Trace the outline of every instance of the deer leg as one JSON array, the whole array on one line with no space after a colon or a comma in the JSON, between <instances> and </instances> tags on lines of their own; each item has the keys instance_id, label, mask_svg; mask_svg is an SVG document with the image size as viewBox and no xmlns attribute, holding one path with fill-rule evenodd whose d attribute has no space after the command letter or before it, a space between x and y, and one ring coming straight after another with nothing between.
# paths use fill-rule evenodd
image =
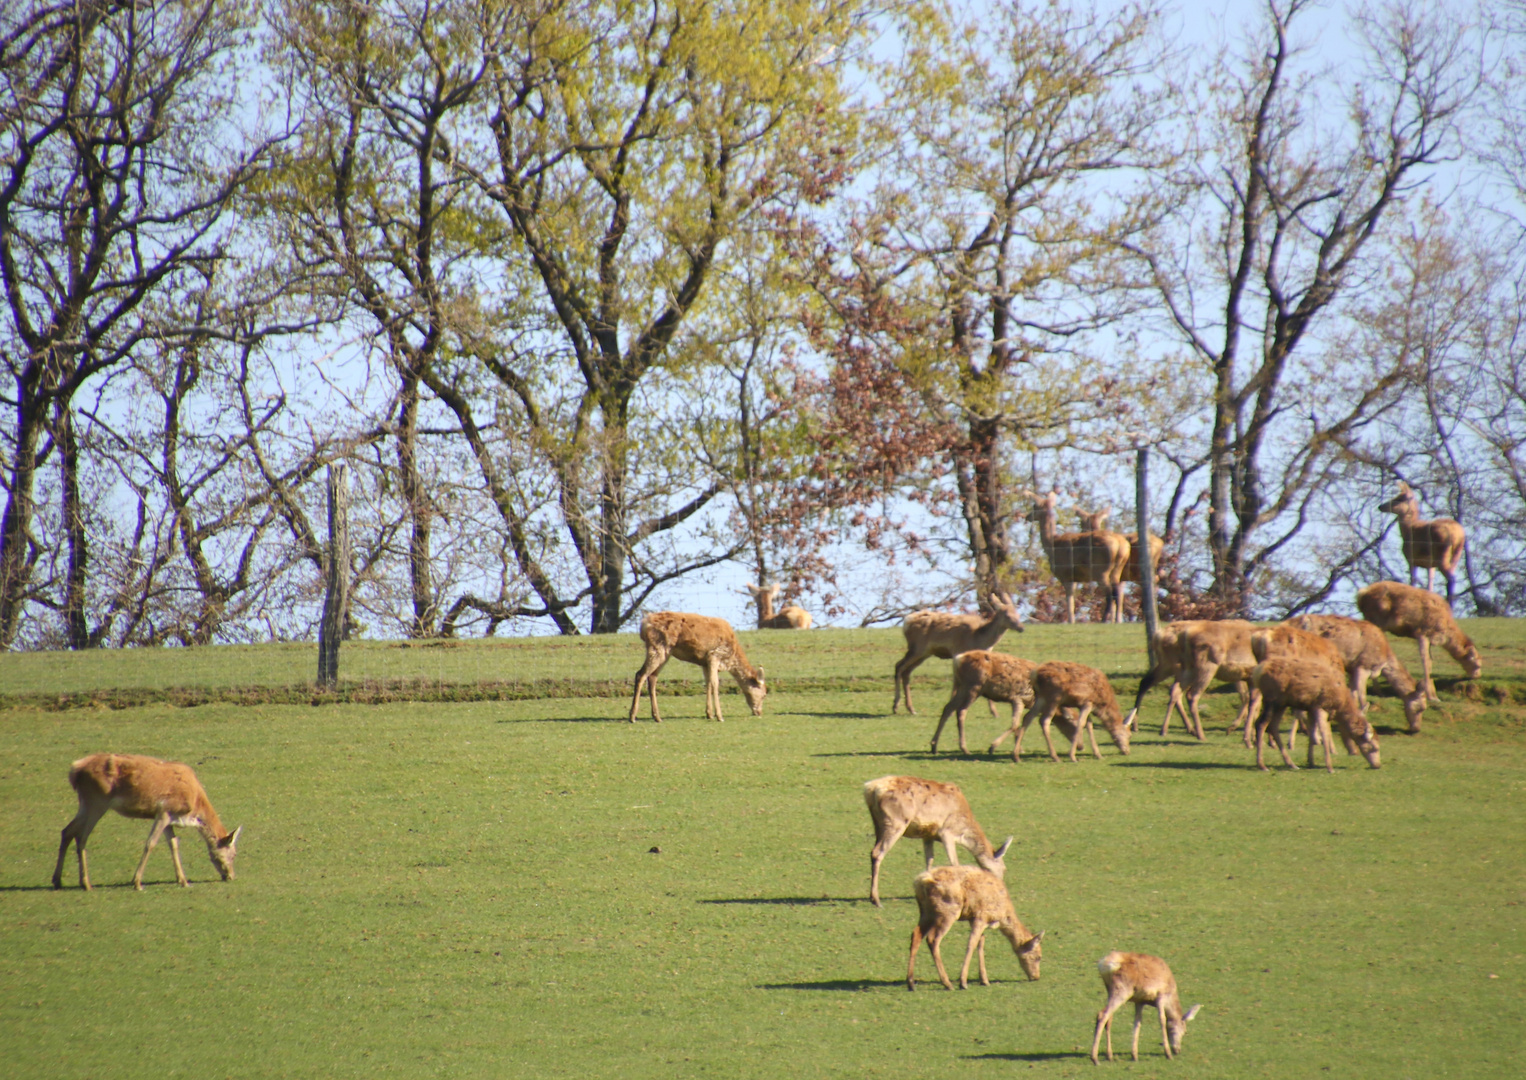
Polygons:
<instances>
[{"instance_id":1,"label":"deer leg","mask_svg":"<svg viewBox=\"0 0 1526 1080\"><path fill-rule=\"evenodd\" d=\"M950 834L944 833L940 838L951 865L956 866L960 865L957 853L956 843ZM927 868L931 870L933 862L932 854L933 840L925 840L927 859Z\"/></svg>"},{"instance_id":2,"label":"deer leg","mask_svg":"<svg viewBox=\"0 0 1526 1080\"><path fill-rule=\"evenodd\" d=\"M1050 729L1052 720L1059 708L1058 703L1052 703L1043 713L1040 719L1041 730L1052 761L1058 762L1059 758L1054 748Z\"/></svg>"},{"instance_id":3,"label":"deer leg","mask_svg":"<svg viewBox=\"0 0 1526 1080\"><path fill-rule=\"evenodd\" d=\"M929 942L939 976L945 988L951 991L955 988L947 973L941 957L941 942L957 918L957 911L954 919L947 919L940 913L937 924L929 935Z\"/></svg>"},{"instance_id":4,"label":"deer leg","mask_svg":"<svg viewBox=\"0 0 1526 1080\"><path fill-rule=\"evenodd\" d=\"M1428 700L1434 703L1439 703L1439 698L1433 681L1432 672L1429 637L1423 634L1417 634L1416 639L1419 649L1422 667L1423 683Z\"/></svg>"},{"instance_id":5,"label":"deer leg","mask_svg":"<svg viewBox=\"0 0 1526 1080\"><path fill-rule=\"evenodd\" d=\"M1082 745L1086 734L1089 729L1089 717L1093 707L1091 703L1087 703L1082 708L1076 722L1076 730L1072 742L1069 755L1071 763L1077 763L1077 752ZM1095 738L1093 733L1093 746L1095 750ZM1098 751L1096 756L1100 759L1101 755Z\"/></svg>"},{"instance_id":6,"label":"deer leg","mask_svg":"<svg viewBox=\"0 0 1526 1080\"><path fill-rule=\"evenodd\" d=\"M1075 624L1075 603L1074 596L1075 582L1066 582L1064 585L1066 595L1068 616L1066 621L1070 624Z\"/></svg>"},{"instance_id":7,"label":"deer leg","mask_svg":"<svg viewBox=\"0 0 1526 1080\"><path fill-rule=\"evenodd\" d=\"M51 885L56 889L62 887L61 881L62 869L68 846L71 840L75 843L79 870L80 884L87 892L92 889L88 874L86 847L90 834L106 811L104 804L95 812L81 799L77 815L62 830L60 847Z\"/></svg>"},{"instance_id":8,"label":"deer leg","mask_svg":"<svg viewBox=\"0 0 1526 1080\"><path fill-rule=\"evenodd\" d=\"M1288 769L1296 770L1296 766L1293 762L1288 748L1284 745L1281 735L1281 725L1283 714L1280 712L1271 719L1269 726L1269 732L1271 739L1277 747Z\"/></svg>"},{"instance_id":9,"label":"deer leg","mask_svg":"<svg viewBox=\"0 0 1526 1080\"><path fill-rule=\"evenodd\" d=\"M1145 1006L1143 1002L1135 1002L1135 1018L1133 1026L1132 1057L1134 1061L1138 1061L1138 1046L1143 1010Z\"/></svg>"},{"instance_id":10,"label":"deer leg","mask_svg":"<svg viewBox=\"0 0 1526 1080\"><path fill-rule=\"evenodd\" d=\"M907 979L907 988L910 992L915 990L915 964L917 952L924 934L924 930L920 922L913 930L911 940Z\"/></svg>"},{"instance_id":11,"label":"deer leg","mask_svg":"<svg viewBox=\"0 0 1526 1080\"><path fill-rule=\"evenodd\" d=\"M1161 1028L1162 1039L1166 1057L1171 1060L1174 1056L1172 1052L1169 1040L1167 1024L1167 1017L1163 1007L1157 1002L1157 1010Z\"/></svg>"},{"instance_id":12,"label":"deer leg","mask_svg":"<svg viewBox=\"0 0 1526 1080\"><path fill-rule=\"evenodd\" d=\"M180 855L177 836L172 825L166 827L165 836L169 844L176 872L177 882L183 887L189 887L189 882L182 865Z\"/></svg>"},{"instance_id":13,"label":"deer leg","mask_svg":"<svg viewBox=\"0 0 1526 1080\"><path fill-rule=\"evenodd\" d=\"M888 852L904 833L907 823L901 825L887 832L882 833L871 852L871 878L870 897L875 906L882 906L879 898L878 885L881 863Z\"/></svg>"},{"instance_id":14,"label":"deer leg","mask_svg":"<svg viewBox=\"0 0 1526 1080\"><path fill-rule=\"evenodd\" d=\"M1449 606L1453 604L1455 585L1455 574L1454 570L1443 568L1443 573L1446 583L1446 593Z\"/></svg>"},{"instance_id":15,"label":"deer leg","mask_svg":"<svg viewBox=\"0 0 1526 1080\"><path fill-rule=\"evenodd\" d=\"M1097 1014L1094 1036L1091 1052L1091 1060L1098 1065L1098 1050L1105 1030L1107 1037L1107 1051L1109 1060L1113 1061L1113 1052L1111 1042L1111 1026L1113 1015L1128 998L1111 992L1103 1010Z\"/></svg>"},{"instance_id":16,"label":"deer leg","mask_svg":"<svg viewBox=\"0 0 1526 1080\"><path fill-rule=\"evenodd\" d=\"M1319 730L1323 743L1325 765L1327 772L1333 773L1333 739L1327 711L1323 709L1313 709L1311 713L1311 719ZM1311 753L1310 766L1313 766Z\"/></svg>"},{"instance_id":17,"label":"deer leg","mask_svg":"<svg viewBox=\"0 0 1526 1080\"><path fill-rule=\"evenodd\" d=\"M1263 752L1265 735L1268 727L1279 714L1278 709L1271 709L1255 724L1255 748L1257 768L1262 771L1269 771L1264 763Z\"/></svg>"},{"instance_id":18,"label":"deer leg","mask_svg":"<svg viewBox=\"0 0 1526 1080\"><path fill-rule=\"evenodd\" d=\"M1020 724L1014 724L1016 735L1014 742L1013 757L1014 763L1020 763L1020 754L1023 737L1029 725L1039 709L1037 701L1025 711Z\"/></svg>"},{"instance_id":19,"label":"deer leg","mask_svg":"<svg viewBox=\"0 0 1526 1080\"><path fill-rule=\"evenodd\" d=\"M170 819L170 814L166 811L161 813L156 817L147 840L142 858L134 876L133 882L136 890L142 891L142 877L151 853L163 832L169 827Z\"/></svg>"},{"instance_id":20,"label":"deer leg","mask_svg":"<svg viewBox=\"0 0 1526 1080\"><path fill-rule=\"evenodd\" d=\"M896 713L899 702L904 698L905 703L908 714L915 715L915 710L910 700L909 681L912 673L923 661L926 657L917 657L910 650L895 666L896 691L892 707L892 713Z\"/></svg>"},{"instance_id":21,"label":"deer leg","mask_svg":"<svg viewBox=\"0 0 1526 1080\"><path fill-rule=\"evenodd\" d=\"M960 989L968 989L968 973L972 959L980 944L987 924L976 919L972 924L971 934L961 972ZM988 981L983 981L985 985L989 985ZM982 955L982 969L984 964Z\"/></svg>"},{"instance_id":22,"label":"deer leg","mask_svg":"<svg viewBox=\"0 0 1526 1080\"><path fill-rule=\"evenodd\" d=\"M712 703L714 710L713 717L718 723L723 721L720 702L720 688L719 679L720 665L714 656L708 658L704 666L707 688L707 719L711 716Z\"/></svg>"},{"instance_id":23,"label":"deer leg","mask_svg":"<svg viewBox=\"0 0 1526 1080\"><path fill-rule=\"evenodd\" d=\"M987 972L984 950L984 936L982 936L978 947L979 969L981 984L984 986L990 986L990 981Z\"/></svg>"}]
</instances>

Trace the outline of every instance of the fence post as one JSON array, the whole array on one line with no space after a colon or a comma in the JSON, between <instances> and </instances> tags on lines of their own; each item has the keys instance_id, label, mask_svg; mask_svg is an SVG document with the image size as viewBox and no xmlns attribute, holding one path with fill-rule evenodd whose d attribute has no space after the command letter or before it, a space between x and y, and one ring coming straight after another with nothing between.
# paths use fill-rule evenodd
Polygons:
<instances>
[{"instance_id":1,"label":"fence post","mask_svg":"<svg viewBox=\"0 0 1526 1080\"><path fill-rule=\"evenodd\" d=\"M328 543L325 555L326 589L319 631L318 685L331 688L337 685L339 666L339 653L348 616L350 556L349 523L350 490L347 464L339 463L329 467L327 482L328 506Z\"/></svg>"},{"instance_id":2,"label":"fence post","mask_svg":"<svg viewBox=\"0 0 1526 1080\"><path fill-rule=\"evenodd\" d=\"M1147 637L1147 649L1152 669L1159 659L1155 654L1155 642L1158 624L1155 570L1149 539L1149 527L1148 468L1149 452L1147 448L1139 448L1137 452L1136 471L1136 512L1137 530L1135 539L1139 567L1141 611Z\"/></svg>"}]
</instances>

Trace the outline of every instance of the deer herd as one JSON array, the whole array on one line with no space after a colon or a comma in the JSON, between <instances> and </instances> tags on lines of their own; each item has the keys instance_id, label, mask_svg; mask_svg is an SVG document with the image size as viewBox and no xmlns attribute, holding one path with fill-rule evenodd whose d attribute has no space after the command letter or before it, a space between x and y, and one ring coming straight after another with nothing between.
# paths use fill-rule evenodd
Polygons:
<instances>
[{"instance_id":1,"label":"deer herd","mask_svg":"<svg viewBox=\"0 0 1526 1080\"><path fill-rule=\"evenodd\" d=\"M1309 767L1321 745L1326 771L1334 771L1332 719L1347 750L1380 767L1378 739L1368 719L1367 682L1380 674L1402 702L1409 732L1418 733L1427 701L1437 701L1429 645L1441 645L1472 679L1481 675L1480 653L1453 618L1450 603L1466 534L1454 520L1421 521L1417 496L1402 483L1400 494L1379 507L1397 516L1412 583L1377 582L1355 596L1362 620L1336 615L1300 615L1272 628L1234 619L1177 621L1160 627L1151 643L1152 662L1125 717L1105 672L1067 659L1039 662L992 651L1005 632L1025 629L1010 593L991 593L983 615L916 611L901 626L907 651L895 665L892 713L903 703L913 715L909 676L929 656L952 661L952 691L931 738L933 755L950 714L955 715L960 753L968 754L965 717L977 698L1011 705L1010 723L989 745L990 754L1011 734L1013 762L1021 762L1023 735L1037 717L1050 760L1059 760L1050 729L1059 728L1073 763L1088 736L1094 757L1101 758L1093 726L1099 721L1125 756L1144 696L1154 686L1171 681L1162 735L1178 712L1189 735L1205 740L1199 700L1214 681L1234 684L1241 702L1229 731L1238 730L1264 772L1263 745L1268 736L1290 770L1297 724L1284 744L1282 726L1290 710L1303 715ZM906 982L914 990L916 954L925 938L943 987L954 989L941 957L941 942L957 921L972 927L959 982L966 989L971 961L978 956L981 984L989 985L983 935L993 927L1008 939L1028 980L1039 979L1043 933L1032 934L1017 916L1004 882L1009 838L994 849L957 785L909 776L885 776L862 788L876 837L870 856L870 901L880 907L880 871L887 853L902 836L923 840L925 867L912 883L919 914L911 939ZM74 762L68 776L79 810L63 829L51 885L60 889L68 846L75 844L81 887L91 889L86 852L89 835L108 810L153 823L132 883L139 891L150 855L161 837L168 838L178 883L188 885L174 828L198 830L221 879L232 880L240 829L226 830L191 767L138 755L96 753ZM697 665L704 671L706 717L722 721L719 673L729 671L754 715L761 715L766 691L763 668L752 666L730 624L720 618L677 612L653 612L639 626L646 657L636 676L628 721L635 722L644 686L657 723L656 677L671 657ZM1140 580L1137 538L1104 529L1109 510L1083 516L1079 533L1057 532L1057 491L1043 497L1028 491L1041 545L1066 596L1067 619L1075 622L1075 585L1094 582L1106 593L1105 620L1121 620L1124 582ZM1114 951L1097 961L1107 1000L1096 1016L1090 1058L1095 1064L1104 1034L1112 1061L1111 1018L1124 1003L1134 1002L1133 1056L1136 1060L1143 1007L1157 1008L1166 1058L1179 1054L1186 1026L1201 1006L1183 1012L1172 971L1158 956ZM810 629L812 616L793 602L775 610L780 585L746 585L757 607L758 629ZM1423 679L1414 680L1389 646L1386 634L1414 638L1419 648ZM1151 564L1158 570L1164 541L1150 534ZM1429 590L1438 568L1447 582L1446 599ZM934 844L941 842L951 865L934 867ZM958 846L974 855L976 866L959 865ZM1425 590L1413 584L1420 567L1430 573Z\"/></svg>"}]
</instances>

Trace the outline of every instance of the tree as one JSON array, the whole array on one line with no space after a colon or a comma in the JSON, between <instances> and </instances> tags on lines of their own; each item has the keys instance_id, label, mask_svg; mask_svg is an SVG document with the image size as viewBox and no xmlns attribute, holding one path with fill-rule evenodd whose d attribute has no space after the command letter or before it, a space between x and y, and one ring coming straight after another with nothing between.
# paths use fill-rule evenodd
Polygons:
<instances>
[{"instance_id":1,"label":"tree","mask_svg":"<svg viewBox=\"0 0 1526 1080\"><path fill-rule=\"evenodd\" d=\"M1471 28L1452 12L1404 2L1354 16L1366 61L1345 90L1344 113L1320 112L1321 93L1333 84L1300 71L1293 30L1312 0L1267 0L1262 31L1247 40L1244 56L1221 55L1207 84L1203 138L1178 230L1163 230L1139 250L1174 331L1214 380L1206 452L1209 474L1209 543L1216 593L1250 612L1253 592L1276 568L1275 557L1301 534L1352 434L1406 377L1403 371L1364 372L1357 385L1345 385L1352 370L1306 363L1317 325L1340 314L1338 302L1375 280L1382 263L1369 255L1386 217L1424 180L1424 170L1454 152L1457 120L1478 86Z\"/></svg>"},{"instance_id":2,"label":"tree","mask_svg":"<svg viewBox=\"0 0 1526 1080\"><path fill-rule=\"evenodd\" d=\"M62 517L72 552L64 586L72 644L90 642L80 619L87 551L81 522L74 396L90 381L124 362L146 338L174 332L174 325L144 305L169 283L223 258L225 216L234 194L254 176L270 145L237 130L240 50L246 41L251 11L235 0L177 0L152 6L106 0L75 4L23 0L0 13L0 276L5 313L0 342L9 388L4 392L3 465L7 501L0 525L0 648L15 642L25 605L38 596L32 574L43 551L34 532L38 472L55 453L62 460Z\"/></svg>"},{"instance_id":3,"label":"tree","mask_svg":"<svg viewBox=\"0 0 1526 1080\"><path fill-rule=\"evenodd\" d=\"M1116 445L1120 433L1163 426L1151 406L1169 373L1105 359L1103 333L1136 306L1121 255L1165 210L1147 180L1173 161L1166 135L1173 116L1174 90L1156 71L1169 55L1157 32L1158 10L1134 4L1106 18L1059 2L1033 7L1011 1L963 21L957 12L906 25L907 55L885 71L889 86L883 120L895 149L874 174L875 190L849 217L796 223L796 249L822 302L807 326L832 365L819 477L826 499L867 508L858 518L871 545L898 531L916 546L943 545L969 567L978 594L1006 586L1014 557L1008 531L1016 514L1010 477L1022 452ZM921 536L894 507L908 503L959 522L960 535Z\"/></svg>"}]
</instances>

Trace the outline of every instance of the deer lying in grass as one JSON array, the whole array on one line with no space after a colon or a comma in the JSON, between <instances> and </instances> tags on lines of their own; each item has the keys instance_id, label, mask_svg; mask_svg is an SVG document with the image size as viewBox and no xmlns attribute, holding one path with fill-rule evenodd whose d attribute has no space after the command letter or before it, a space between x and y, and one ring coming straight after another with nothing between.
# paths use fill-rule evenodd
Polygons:
<instances>
[{"instance_id":1,"label":"deer lying in grass","mask_svg":"<svg viewBox=\"0 0 1526 1080\"><path fill-rule=\"evenodd\" d=\"M1067 661L1051 661L1037 667L1031 677L1035 700L1014 727L1015 739L1013 753L1014 762L1019 762L1023 736L1032 719L1037 715L1052 760L1058 762L1049 727L1063 708L1079 709L1069 756L1074 764L1084 736L1089 736L1095 758L1101 758L1092 723L1093 714L1100 718L1123 755L1129 755L1129 731L1106 675L1098 669ZM991 744L994 748L1004 735Z\"/></svg>"},{"instance_id":2,"label":"deer lying in grass","mask_svg":"<svg viewBox=\"0 0 1526 1080\"><path fill-rule=\"evenodd\" d=\"M706 716L721 722L719 672L723 668L732 674L754 716L760 716L766 691L763 669L750 664L731 626L723 619L679 612L655 612L647 615L642 622L639 635L646 647L646 660L637 673L629 721L635 723L643 684L649 688L652 718L660 723L656 690L656 677L670 657L699 665L704 672L706 688Z\"/></svg>"},{"instance_id":3,"label":"deer lying in grass","mask_svg":"<svg viewBox=\"0 0 1526 1080\"><path fill-rule=\"evenodd\" d=\"M1391 635L1414 638L1419 648L1423 674L1422 682L1429 701L1439 701L1432 676L1430 647L1433 642L1442 646L1459 664L1471 680L1482 675L1481 655L1454 619L1449 605L1432 592L1394 582L1384 581L1370 585L1358 592L1356 602L1364 618Z\"/></svg>"},{"instance_id":4,"label":"deer lying in grass","mask_svg":"<svg viewBox=\"0 0 1526 1080\"><path fill-rule=\"evenodd\" d=\"M1127 556L1120 579L1122 583L1140 583L1140 553L1138 533L1131 536L1127 534L1110 533L1122 537L1129 546ZM1112 510L1108 507L1100 511L1081 515L1081 527L1083 531L1106 531L1105 523ZM1152 576L1158 579L1165 542L1162 537L1149 532L1148 537L1151 556ZM1109 621L1114 599L1110 594L1104 612L1104 621Z\"/></svg>"},{"instance_id":5,"label":"deer lying in grass","mask_svg":"<svg viewBox=\"0 0 1526 1080\"><path fill-rule=\"evenodd\" d=\"M1029 660L985 650L972 650L954 657L953 670L954 684L953 693L943 710L931 741L931 752L936 754L940 735L950 714L956 712L959 744L962 753L968 753L965 735L965 720L969 707L978 697L993 702L1005 702L1011 705L1013 726L1015 730L1020 709L1024 708L1034 700L1030 678L1038 665Z\"/></svg>"},{"instance_id":6,"label":"deer lying in grass","mask_svg":"<svg viewBox=\"0 0 1526 1080\"><path fill-rule=\"evenodd\" d=\"M881 865L888 852L904 834L922 840L927 870L933 867L934 841L941 841L952 865L959 865L955 845L962 845L972 852L981 868L1004 875L1004 855L1013 839L1009 837L999 849L993 849L957 785L906 776L885 776L864 784L864 797L875 828L876 842L871 852L871 874L870 897L875 906L880 906L878 883Z\"/></svg>"},{"instance_id":7,"label":"deer lying in grass","mask_svg":"<svg viewBox=\"0 0 1526 1080\"><path fill-rule=\"evenodd\" d=\"M1075 586L1079 583L1095 582L1111 597L1115 619L1121 622L1122 575L1128 554L1128 540L1120 534L1104 531L1058 534L1056 530L1056 511L1058 493L1054 491L1042 497L1028 490L1025 494L1033 500L1033 519L1038 525L1041 543L1050 564L1052 573L1065 590L1069 623L1075 623Z\"/></svg>"},{"instance_id":8,"label":"deer lying in grass","mask_svg":"<svg viewBox=\"0 0 1526 1080\"><path fill-rule=\"evenodd\" d=\"M758 606L757 628L762 629L810 629L813 617L803 608L793 603L787 604L776 612L773 606L782 588L777 582L766 587L747 583L745 588Z\"/></svg>"},{"instance_id":9,"label":"deer lying in grass","mask_svg":"<svg viewBox=\"0 0 1526 1080\"><path fill-rule=\"evenodd\" d=\"M81 887L91 891L86 852L89 835L109 809L127 817L154 821L133 880L135 889L142 891L142 879L150 854L162 835L168 838L179 885L190 886L181 862L175 827L197 828L205 841L211 861L223 880L233 880L236 846L242 827L228 833L190 766L144 756L97 753L73 762L68 779L78 798L78 813L63 829L51 885L61 889L63 864L71 840L76 846Z\"/></svg>"},{"instance_id":10,"label":"deer lying in grass","mask_svg":"<svg viewBox=\"0 0 1526 1080\"><path fill-rule=\"evenodd\" d=\"M1357 745L1372 768L1380 768L1379 747L1374 734L1346 684L1343 674L1321 661L1272 658L1258 666L1253 673L1251 681L1263 700L1264 713L1255 723L1256 764L1259 770L1267 771L1263 758L1263 737L1269 731L1288 769L1297 769L1280 736L1281 719L1288 708L1303 710L1308 714L1311 733L1307 763L1312 768L1315 741L1323 743L1326 771L1334 772L1329 717L1334 716L1344 738Z\"/></svg>"},{"instance_id":11,"label":"deer lying in grass","mask_svg":"<svg viewBox=\"0 0 1526 1080\"><path fill-rule=\"evenodd\" d=\"M918 876L912 883L919 907L919 920L911 939L907 979L907 990L915 990L915 960L922 938L927 937L940 979L946 989L954 989L941 958L941 941L958 920L971 922L971 936L961 972L960 989L967 989L971 958L978 950L981 985L990 985L984 954L984 933L994 925L1009 940L1029 981L1037 981L1040 976L1042 934L1032 935L1016 915L1000 873L965 865L934 868Z\"/></svg>"},{"instance_id":12,"label":"deer lying in grass","mask_svg":"<svg viewBox=\"0 0 1526 1080\"><path fill-rule=\"evenodd\" d=\"M1113 951L1099 960L1097 966L1108 995L1104 1008L1097 1016L1090 1059L1098 1065L1098 1049L1105 1029L1108 1059L1112 1062L1111 1024L1114 1013L1125 1003L1134 1002L1136 1009L1133 1030L1132 1059L1138 1061L1138 1046L1143 1010L1146 1005L1155 1005L1160 1018L1164 1050L1168 1059L1180 1053L1187 1025L1200 1011L1202 1005L1195 1005L1183 1016L1174 976L1164 961L1153 955Z\"/></svg>"},{"instance_id":13,"label":"deer lying in grass","mask_svg":"<svg viewBox=\"0 0 1526 1080\"><path fill-rule=\"evenodd\" d=\"M1427 591L1433 590L1435 570L1440 569L1445 577L1447 588L1446 595L1449 606L1453 599L1455 587L1455 570L1465 548L1466 534L1464 527L1454 519L1442 518L1426 521L1421 520L1418 498L1405 482L1401 481L1399 495L1379 505L1378 510L1397 515L1402 541L1402 552L1409 565L1409 584L1415 585L1417 568L1427 569Z\"/></svg>"},{"instance_id":14,"label":"deer lying in grass","mask_svg":"<svg viewBox=\"0 0 1526 1080\"><path fill-rule=\"evenodd\" d=\"M909 680L912 672L930 656L947 659L975 649L991 649L1009 628L1023 633L1021 619L1011 595L1004 591L990 594L990 613L986 615L945 613L926 610L909 615L901 627L907 646L906 653L894 667L895 691L891 712L896 712L903 697L909 714L915 714L909 695Z\"/></svg>"},{"instance_id":15,"label":"deer lying in grass","mask_svg":"<svg viewBox=\"0 0 1526 1080\"><path fill-rule=\"evenodd\" d=\"M1350 687L1364 713L1368 712L1367 683L1375 675L1382 674L1393 691L1402 701L1410 734L1419 732L1426 703L1425 693L1394 654L1383 631L1372 623L1339 615L1320 614L1299 616L1287 621L1291 625L1326 638L1339 650L1344 659Z\"/></svg>"}]
</instances>

